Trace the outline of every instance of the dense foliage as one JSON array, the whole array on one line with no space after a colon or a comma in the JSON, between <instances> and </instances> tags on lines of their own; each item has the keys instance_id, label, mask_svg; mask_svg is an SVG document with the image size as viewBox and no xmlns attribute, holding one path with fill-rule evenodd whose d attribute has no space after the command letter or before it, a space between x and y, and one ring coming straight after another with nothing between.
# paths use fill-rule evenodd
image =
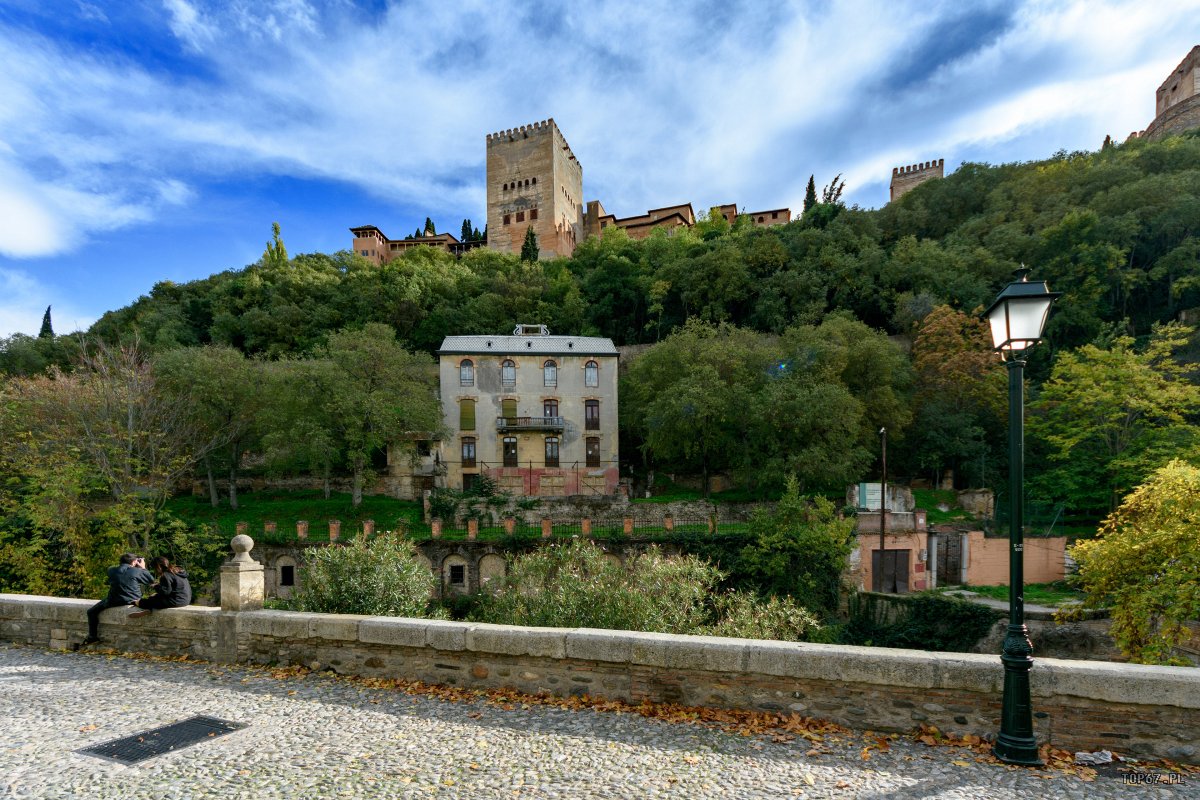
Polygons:
<instances>
[{"instance_id":1,"label":"dense foliage","mask_svg":"<svg viewBox=\"0 0 1200 800\"><path fill-rule=\"evenodd\" d=\"M1102 525L1099 538L1078 543L1070 552L1079 564L1078 581L1088 593L1085 605L1093 607L1111 607L1113 638L1132 660L1144 663L1188 663L1173 656L1172 649L1192 637L1187 623L1200 618L1200 473L1200 469L1176 459L1155 472L1149 480L1131 492Z\"/></svg>"},{"instance_id":2,"label":"dense foliage","mask_svg":"<svg viewBox=\"0 0 1200 800\"><path fill-rule=\"evenodd\" d=\"M205 473L237 479L242 452L267 452L271 469L321 474L344 470L369 479L371 438L320 419L338 405L317 400L348 377L295 363L330 362L338 332L390 329L397 346L410 353L431 353L449 333L510 330L516 322L544 322L554 331L610 336L619 344L657 344L635 361L622 391L622 453L640 468L730 472L777 492L785 474L797 474L806 490L831 489L873 470L879 446L874 431L888 427L893 473L930 476L951 468L963 483L1001 485L1005 461L1002 374L971 314L990 300L1021 262L1064 294L1030 363L1031 429L1029 476L1036 499L1101 513L1163 462L1164 445L1191 439L1195 412L1185 401L1138 425L1133 447L1110 448L1103 409L1089 409L1087 441L1070 442L1080 401L1054 392L1132 359L1175 390L1194 380L1169 371L1168 361L1194 360L1194 352L1177 337L1165 351L1151 331L1200 303L1200 138L1195 134L1154 142L1136 140L1092 153L1060 153L1042 162L1003 165L965 164L944 179L928 182L877 211L843 207L838 180L809 202L800 220L764 229L709 213L692 229L633 241L617 230L583 241L569 259L534 261L477 247L459 258L431 248L415 248L380 266L347 252L287 256L277 232L259 263L183 284L162 282L129 307L107 313L88 333L106 343L139 341L157 356L181 347L234 350L294 399L289 417L305 435L289 437L249 424L245 438L231 437L200 466ZM0 341L0 372L30 377L56 365L68 372L78 361L80 342L51 334L42 336L16 336ZM197 378L228 354L193 361ZM211 424L222 410L214 406L201 414ZM255 419L283 419L271 408ZM179 386L192 366L179 364Z\"/></svg>"},{"instance_id":3,"label":"dense foliage","mask_svg":"<svg viewBox=\"0 0 1200 800\"><path fill-rule=\"evenodd\" d=\"M385 535L373 538L357 537L352 543L306 550L303 587L288 603L294 610L324 613L378 615L413 617L436 616L429 603L436 584L430 568L421 562L412 543L397 535Z\"/></svg>"},{"instance_id":4,"label":"dense foliage","mask_svg":"<svg viewBox=\"0 0 1200 800\"><path fill-rule=\"evenodd\" d=\"M871 594L857 594L850 597L850 619L841 631L841 642L848 644L955 652L966 652L989 632L1001 615L996 611L980 604L932 593L919 593L910 595L889 597L882 602Z\"/></svg>"},{"instance_id":5,"label":"dense foliage","mask_svg":"<svg viewBox=\"0 0 1200 800\"><path fill-rule=\"evenodd\" d=\"M550 627L576 627L787 640L799 641L821 629L816 619L793 599L785 597L761 598L749 592L716 590L724 575L715 567L698 556L666 556L654 546L622 563L590 542L575 541L544 546L515 558L504 582L494 592L479 599L470 616L481 622Z\"/></svg>"}]
</instances>

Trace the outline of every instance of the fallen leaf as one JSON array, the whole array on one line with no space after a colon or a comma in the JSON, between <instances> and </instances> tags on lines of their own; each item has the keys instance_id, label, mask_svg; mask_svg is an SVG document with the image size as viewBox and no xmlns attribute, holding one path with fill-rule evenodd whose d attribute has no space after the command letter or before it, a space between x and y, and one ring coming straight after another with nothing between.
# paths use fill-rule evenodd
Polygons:
<instances>
[{"instance_id":1,"label":"fallen leaf","mask_svg":"<svg viewBox=\"0 0 1200 800\"><path fill-rule=\"evenodd\" d=\"M954 766L965 767L969 766L968 762L960 760L955 760L951 762Z\"/></svg>"},{"instance_id":2,"label":"fallen leaf","mask_svg":"<svg viewBox=\"0 0 1200 800\"><path fill-rule=\"evenodd\" d=\"M815 780L814 776L810 773L804 773L804 778L807 783L810 787L815 785Z\"/></svg>"}]
</instances>

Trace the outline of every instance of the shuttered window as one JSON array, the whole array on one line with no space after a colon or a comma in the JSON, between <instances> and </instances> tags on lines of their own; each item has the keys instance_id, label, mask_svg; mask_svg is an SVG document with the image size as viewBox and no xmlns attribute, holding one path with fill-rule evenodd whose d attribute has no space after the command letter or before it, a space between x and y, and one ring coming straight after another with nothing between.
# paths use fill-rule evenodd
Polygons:
<instances>
[{"instance_id":1,"label":"shuttered window","mask_svg":"<svg viewBox=\"0 0 1200 800\"><path fill-rule=\"evenodd\" d=\"M475 415L475 400L462 400L460 403L460 430L475 430L476 426Z\"/></svg>"},{"instance_id":2,"label":"shuttered window","mask_svg":"<svg viewBox=\"0 0 1200 800\"><path fill-rule=\"evenodd\" d=\"M502 416L507 419L511 419L517 417L517 399L502 399Z\"/></svg>"}]
</instances>

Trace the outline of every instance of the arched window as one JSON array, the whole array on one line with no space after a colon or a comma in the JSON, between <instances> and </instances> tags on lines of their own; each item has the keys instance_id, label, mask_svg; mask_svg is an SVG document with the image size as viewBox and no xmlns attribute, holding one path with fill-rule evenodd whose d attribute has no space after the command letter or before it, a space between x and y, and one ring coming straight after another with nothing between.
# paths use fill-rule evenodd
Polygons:
<instances>
[{"instance_id":1,"label":"arched window","mask_svg":"<svg viewBox=\"0 0 1200 800\"><path fill-rule=\"evenodd\" d=\"M469 387L474 385L474 369L473 362L469 359L465 359L460 364L460 386Z\"/></svg>"},{"instance_id":2,"label":"arched window","mask_svg":"<svg viewBox=\"0 0 1200 800\"><path fill-rule=\"evenodd\" d=\"M545 440L545 467L559 467L559 439L556 437L547 437Z\"/></svg>"},{"instance_id":3,"label":"arched window","mask_svg":"<svg viewBox=\"0 0 1200 800\"><path fill-rule=\"evenodd\" d=\"M544 362L544 386L549 387L557 387L557 363L553 360L548 360Z\"/></svg>"},{"instance_id":4,"label":"arched window","mask_svg":"<svg viewBox=\"0 0 1200 800\"><path fill-rule=\"evenodd\" d=\"M508 387L512 387L516 385L516 367L515 362L510 359L506 359L501 364L501 381L503 386Z\"/></svg>"},{"instance_id":5,"label":"arched window","mask_svg":"<svg viewBox=\"0 0 1200 800\"><path fill-rule=\"evenodd\" d=\"M518 449L516 437L508 436L503 438L503 467L518 467Z\"/></svg>"},{"instance_id":6,"label":"arched window","mask_svg":"<svg viewBox=\"0 0 1200 800\"><path fill-rule=\"evenodd\" d=\"M590 387L598 387L598 363L594 361L588 361L585 365L585 386Z\"/></svg>"}]
</instances>

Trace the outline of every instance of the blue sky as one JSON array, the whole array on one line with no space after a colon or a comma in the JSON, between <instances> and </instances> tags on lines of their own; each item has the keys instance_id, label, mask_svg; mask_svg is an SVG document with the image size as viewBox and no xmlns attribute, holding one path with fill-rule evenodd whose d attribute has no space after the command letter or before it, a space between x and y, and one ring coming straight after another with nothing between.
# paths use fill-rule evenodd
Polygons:
<instances>
[{"instance_id":1,"label":"blue sky","mask_svg":"<svg viewBox=\"0 0 1200 800\"><path fill-rule=\"evenodd\" d=\"M842 172L848 201L873 208L886 202L891 167L944 157L948 171L964 161L1001 162L1042 158L1060 149L1096 149L1107 133L1121 139L1153 119L1155 89L1200 38L1200 0L1142 2L777 2L609 3L293 0L0 0L0 335L36 332L46 305L52 304L58 333L85 327L105 311L128 304L161 280L185 281L255 262L278 220L290 253L346 249L351 225L374 224L398 239L430 217L456 235L465 216L483 228L485 133L554 116L583 165L585 194L619 217L689 200L698 210L729 201L749 209L800 206L809 174L822 184Z\"/></svg>"}]
</instances>

